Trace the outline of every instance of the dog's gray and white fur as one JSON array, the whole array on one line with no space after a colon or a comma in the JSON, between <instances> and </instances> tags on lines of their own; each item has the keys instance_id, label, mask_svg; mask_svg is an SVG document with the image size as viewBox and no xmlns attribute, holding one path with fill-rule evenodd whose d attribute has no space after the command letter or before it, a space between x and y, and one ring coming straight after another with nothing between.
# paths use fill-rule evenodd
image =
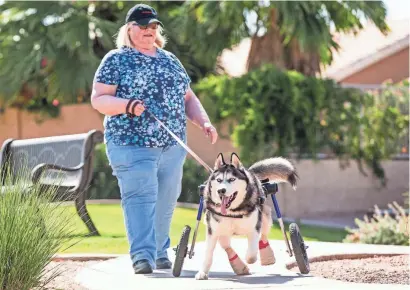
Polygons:
<instances>
[{"instance_id":1,"label":"dog's gray and white fur","mask_svg":"<svg viewBox=\"0 0 410 290\"><path fill-rule=\"evenodd\" d=\"M204 190L204 201L205 223L207 228L205 257L201 270L195 275L196 279L208 279L209 272L212 264L214 249L218 241L223 249L227 252L230 261L237 259L238 265L236 270L231 261L231 265L236 274L249 274L248 268L238 257L236 253L230 246L231 237L237 235L246 236L248 240L248 247L245 260L249 264L256 263L260 242L268 243L268 235L272 226L271 209L264 201L265 195L261 181L267 179L273 182L288 182L295 190L298 176L294 167L288 160L280 157L266 159L255 163L247 169L242 164L238 156L233 152L229 164L225 163L223 155L219 154L215 162L213 171L206 182ZM268 263L274 263L274 256L272 261Z\"/></svg>"}]
</instances>

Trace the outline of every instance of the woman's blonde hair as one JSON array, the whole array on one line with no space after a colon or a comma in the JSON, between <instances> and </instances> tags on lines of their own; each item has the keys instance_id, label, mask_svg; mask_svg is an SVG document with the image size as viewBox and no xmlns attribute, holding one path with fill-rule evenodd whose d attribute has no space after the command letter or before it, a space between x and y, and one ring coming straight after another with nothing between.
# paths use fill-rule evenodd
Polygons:
<instances>
[{"instance_id":1,"label":"woman's blonde hair","mask_svg":"<svg viewBox=\"0 0 410 290\"><path fill-rule=\"evenodd\" d=\"M119 30L117 34L116 40L116 44L117 48L123 47L121 46L133 47L133 46L128 33L129 27L132 23L131 21L130 23L124 24ZM156 36L155 45L160 48L164 47L166 43L166 39L162 34L163 31L162 26L158 25L158 27L156 31Z\"/></svg>"}]
</instances>

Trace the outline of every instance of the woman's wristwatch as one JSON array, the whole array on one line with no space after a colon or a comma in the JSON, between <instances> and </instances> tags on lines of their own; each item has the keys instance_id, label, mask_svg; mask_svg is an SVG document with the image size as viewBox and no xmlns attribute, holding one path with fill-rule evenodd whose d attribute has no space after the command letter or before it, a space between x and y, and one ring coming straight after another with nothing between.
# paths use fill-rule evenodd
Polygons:
<instances>
[{"instance_id":1,"label":"woman's wristwatch","mask_svg":"<svg viewBox=\"0 0 410 290\"><path fill-rule=\"evenodd\" d=\"M130 99L127 104L126 107L126 114L130 117L134 117L135 115L134 110L137 105L143 103L140 100Z\"/></svg>"}]
</instances>

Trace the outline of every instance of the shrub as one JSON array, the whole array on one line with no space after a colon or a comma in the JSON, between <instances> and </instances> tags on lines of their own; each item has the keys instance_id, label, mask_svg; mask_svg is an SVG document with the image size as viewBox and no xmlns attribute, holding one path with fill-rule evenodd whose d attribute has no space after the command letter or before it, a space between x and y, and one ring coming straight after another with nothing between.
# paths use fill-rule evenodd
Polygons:
<instances>
[{"instance_id":1,"label":"shrub","mask_svg":"<svg viewBox=\"0 0 410 290\"><path fill-rule=\"evenodd\" d=\"M358 227L357 229L347 229L349 233L344 240L344 242L355 243L377 244L392 245L409 245L409 240L408 217L402 207L395 202L393 204L389 204L389 208L394 212L394 218L387 213L382 213L379 208L375 205L375 213L371 219L365 216L363 221L356 218L355 222Z\"/></svg>"},{"instance_id":2,"label":"shrub","mask_svg":"<svg viewBox=\"0 0 410 290\"><path fill-rule=\"evenodd\" d=\"M66 213L60 202L55 200L56 193L59 189L57 185L45 188L34 184L30 187L22 181L23 172L19 172L18 176L7 174L3 177L3 186L0 185L0 290L13 290L46 289L47 284L61 273L57 267L46 271L46 267L54 256L61 248L64 242L68 242L72 229L70 221L72 219L71 215Z\"/></svg>"},{"instance_id":3,"label":"shrub","mask_svg":"<svg viewBox=\"0 0 410 290\"><path fill-rule=\"evenodd\" d=\"M235 147L239 148L241 159L246 163L252 163L257 160L276 155L294 158L310 158L317 159L318 153L325 153L340 160L341 167L346 167L351 159L357 161L360 171L366 175L364 165L368 166L384 185L386 181L381 162L400 152L398 141L405 137L408 131L409 119L407 108L409 100L408 81L395 85L387 84L380 92L364 93L358 89L344 88L332 80L304 76L298 72L280 70L268 63L237 78L231 78L225 75L205 77L195 85L194 89L215 124L229 127L229 135Z\"/></svg>"}]
</instances>

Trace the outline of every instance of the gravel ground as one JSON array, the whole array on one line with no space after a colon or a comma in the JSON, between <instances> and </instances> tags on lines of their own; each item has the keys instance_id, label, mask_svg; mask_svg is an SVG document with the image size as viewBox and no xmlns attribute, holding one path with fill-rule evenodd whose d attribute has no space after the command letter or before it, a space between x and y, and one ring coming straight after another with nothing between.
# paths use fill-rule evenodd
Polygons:
<instances>
[{"instance_id":1,"label":"gravel ground","mask_svg":"<svg viewBox=\"0 0 410 290\"><path fill-rule=\"evenodd\" d=\"M385 284L410 284L409 279L409 255L401 255L397 256L375 256L370 258L354 259L335 260L316 262L310 263L310 275L331 279L339 280L348 282L365 283L374 284L372 283ZM291 269L297 272L300 270L296 267Z\"/></svg>"},{"instance_id":2,"label":"gravel ground","mask_svg":"<svg viewBox=\"0 0 410 290\"><path fill-rule=\"evenodd\" d=\"M47 284L46 288L52 290L50 289L57 290L87 290L87 288L83 287L75 282L75 278L77 274L83 267L87 267L96 264L102 261L88 261L84 262L76 261L62 261L60 262L52 262L47 266L47 270L51 270L53 274L56 270L61 274L57 277L53 279L50 283Z\"/></svg>"}]
</instances>

